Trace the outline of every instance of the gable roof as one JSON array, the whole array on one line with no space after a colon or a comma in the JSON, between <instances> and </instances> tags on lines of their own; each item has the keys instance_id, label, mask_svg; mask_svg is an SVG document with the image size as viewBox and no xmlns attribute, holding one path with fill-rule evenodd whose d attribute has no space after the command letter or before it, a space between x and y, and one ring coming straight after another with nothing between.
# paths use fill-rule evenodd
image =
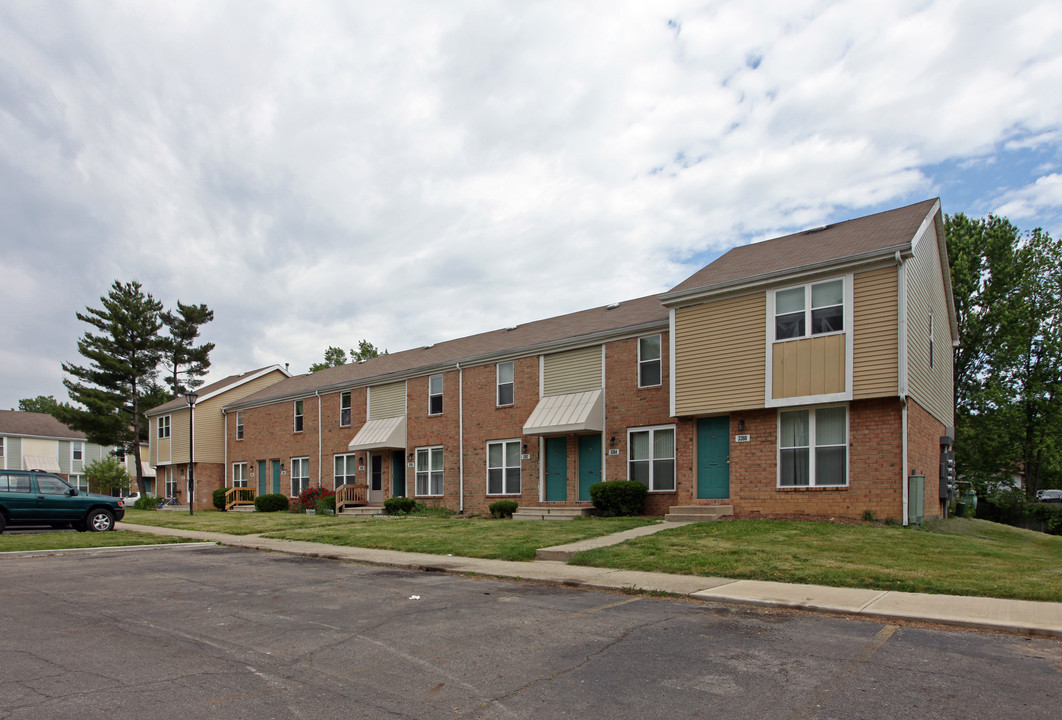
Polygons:
<instances>
[{"instance_id":1,"label":"gable roof","mask_svg":"<svg viewBox=\"0 0 1062 720\"><path fill-rule=\"evenodd\" d=\"M851 262L909 250L917 233L932 212L939 209L939 199L931 199L916 204L738 247L732 249L660 297L662 302L677 300L709 288L720 289L733 285L757 282L846 262Z\"/></svg>"},{"instance_id":2,"label":"gable roof","mask_svg":"<svg viewBox=\"0 0 1062 720\"><path fill-rule=\"evenodd\" d=\"M350 363L283 380L227 406L226 409L252 406L282 399L304 396L319 390L333 391L340 388L389 382L458 364L472 364L547 351L553 351L652 328L665 327L668 320L668 310L662 306L657 296L653 295L488 332L376 357L360 363Z\"/></svg>"},{"instance_id":3,"label":"gable roof","mask_svg":"<svg viewBox=\"0 0 1062 720\"><path fill-rule=\"evenodd\" d=\"M197 403L211 398L223 392L263 376L274 371L278 371L290 377L291 373L277 365L272 365L242 373L229 376L218 381L203 386L195 390L198 397ZM187 402L185 397L181 396L156 407L146 412L146 417L187 408Z\"/></svg>"},{"instance_id":4,"label":"gable roof","mask_svg":"<svg viewBox=\"0 0 1062 720\"><path fill-rule=\"evenodd\" d=\"M0 435L7 435L80 440L86 440L86 435L82 432L71 429L50 415L43 413L28 412L9 410L0 410Z\"/></svg>"}]
</instances>

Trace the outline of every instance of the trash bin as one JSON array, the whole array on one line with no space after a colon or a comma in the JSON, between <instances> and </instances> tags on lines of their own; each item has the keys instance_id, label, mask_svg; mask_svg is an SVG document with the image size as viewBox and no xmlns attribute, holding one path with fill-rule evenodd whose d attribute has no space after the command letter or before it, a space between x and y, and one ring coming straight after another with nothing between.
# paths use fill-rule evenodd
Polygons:
<instances>
[{"instance_id":1,"label":"trash bin","mask_svg":"<svg viewBox=\"0 0 1062 720\"><path fill-rule=\"evenodd\" d=\"M955 504L954 516L958 517L965 517L966 503L962 501L960 501Z\"/></svg>"}]
</instances>

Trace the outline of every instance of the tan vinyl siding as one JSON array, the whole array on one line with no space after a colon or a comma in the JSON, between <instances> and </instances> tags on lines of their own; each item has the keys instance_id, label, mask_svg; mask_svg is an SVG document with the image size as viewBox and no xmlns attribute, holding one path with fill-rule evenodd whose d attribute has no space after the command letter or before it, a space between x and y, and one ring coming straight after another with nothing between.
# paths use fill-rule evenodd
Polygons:
<instances>
[{"instance_id":1,"label":"tan vinyl siding","mask_svg":"<svg viewBox=\"0 0 1062 720\"><path fill-rule=\"evenodd\" d=\"M406 384L404 381L385 385L369 387L369 420L375 420L400 416L406 414Z\"/></svg>"},{"instance_id":2,"label":"tan vinyl siding","mask_svg":"<svg viewBox=\"0 0 1062 720\"><path fill-rule=\"evenodd\" d=\"M543 395L545 396L583 392L602 388L602 353L600 345L587 348L544 356Z\"/></svg>"},{"instance_id":3,"label":"tan vinyl siding","mask_svg":"<svg viewBox=\"0 0 1062 720\"><path fill-rule=\"evenodd\" d=\"M202 462L223 463L225 459L224 450L225 433L224 418L220 408L234 400L226 392L197 404L195 410L195 459L197 463Z\"/></svg>"},{"instance_id":4,"label":"tan vinyl siding","mask_svg":"<svg viewBox=\"0 0 1062 720\"><path fill-rule=\"evenodd\" d=\"M158 439L157 437L154 439L151 446L154 450L154 455L151 459L151 464L155 466L172 461L172 427L171 430L171 438Z\"/></svg>"},{"instance_id":5,"label":"tan vinyl siding","mask_svg":"<svg viewBox=\"0 0 1062 720\"><path fill-rule=\"evenodd\" d=\"M51 440L32 438L22 438L22 457L24 466L26 457L41 457L54 458L58 463L59 459L59 443L55 440ZM23 467L18 469L32 469L34 468Z\"/></svg>"},{"instance_id":6,"label":"tan vinyl siding","mask_svg":"<svg viewBox=\"0 0 1062 720\"><path fill-rule=\"evenodd\" d=\"M168 462L186 465L189 461L189 411L186 407L180 410L175 410L170 413L171 421L171 432L170 443L171 455ZM162 462L166 462L167 459L164 454Z\"/></svg>"},{"instance_id":7,"label":"tan vinyl siding","mask_svg":"<svg viewBox=\"0 0 1062 720\"><path fill-rule=\"evenodd\" d=\"M6 437L5 442L4 469L21 469L22 445L21 443L22 439L17 437Z\"/></svg>"},{"instance_id":8,"label":"tan vinyl siding","mask_svg":"<svg viewBox=\"0 0 1062 720\"><path fill-rule=\"evenodd\" d=\"M675 313L675 393L676 415L683 416L764 407L765 370L766 294L758 293L677 309Z\"/></svg>"},{"instance_id":9,"label":"tan vinyl siding","mask_svg":"<svg viewBox=\"0 0 1062 720\"><path fill-rule=\"evenodd\" d=\"M845 334L837 334L824 337L809 338L775 343L772 349L773 369L773 399L840 393L845 392Z\"/></svg>"},{"instance_id":10,"label":"tan vinyl siding","mask_svg":"<svg viewBox=\"0 0 1062 720\"><path fill-rule=\"evenodd\" d=\"M940 254L935 226L931 224L915 246L914 256L907 266L907 318L907 368L910 394L937 419L946 425L954 425L954 404L952 378L952 353L950 328ZM934 337L933 368L929 365L930 343L929 312L934 316Z\"/></svg>"},{"instance_id":11,"label":"tan vinyl siding","mask_svg":"<svg viewBox=\"0 0 1062 720\"><path fill-rule=\"evenodd\" d=\"M853 399L898 395L898 324L899 312L898 289L898 267L887 267L854 275L853 340Z\"/></svg>"}]
</instances>

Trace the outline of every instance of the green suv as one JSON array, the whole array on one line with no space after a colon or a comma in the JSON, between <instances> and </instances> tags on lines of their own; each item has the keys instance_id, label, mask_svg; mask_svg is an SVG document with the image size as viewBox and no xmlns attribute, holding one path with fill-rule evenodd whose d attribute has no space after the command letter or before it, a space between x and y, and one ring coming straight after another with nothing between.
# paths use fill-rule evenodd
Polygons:
<instances>
[{"instance_id":1,"label":"green suv","mask_svg":"<svg viewBox=\"0 0 1062 720\"><path fill-rule=\"evenodd\" d=\"M50 525L57 528L72 525L76 530L100 532L114 529L115 521L123 519L125 511L121 499L98 494L82 492L54 474L41 471L0 471L0 534L7 525Z\"/></svg>"}]
</instances>

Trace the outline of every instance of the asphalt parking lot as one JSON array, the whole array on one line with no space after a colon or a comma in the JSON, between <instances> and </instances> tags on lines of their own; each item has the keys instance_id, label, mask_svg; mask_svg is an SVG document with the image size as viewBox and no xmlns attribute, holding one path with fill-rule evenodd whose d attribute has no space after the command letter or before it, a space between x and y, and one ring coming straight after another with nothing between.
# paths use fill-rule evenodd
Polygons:
<instances>
[{"instance_id":1,"label":"asphalt parking lot","mask_svg":"<svg viewBox=\"0 0 1062 720\"><path fill-rule=\"evenodd\" d=\"M0 557L0 719L125 718L529 718L727 717L732 718L1057 718L1062 704L1062 641L924 628L641 596L375 567L221 547L100 550L52 557Z\"/></svg>"}]
</instances>

